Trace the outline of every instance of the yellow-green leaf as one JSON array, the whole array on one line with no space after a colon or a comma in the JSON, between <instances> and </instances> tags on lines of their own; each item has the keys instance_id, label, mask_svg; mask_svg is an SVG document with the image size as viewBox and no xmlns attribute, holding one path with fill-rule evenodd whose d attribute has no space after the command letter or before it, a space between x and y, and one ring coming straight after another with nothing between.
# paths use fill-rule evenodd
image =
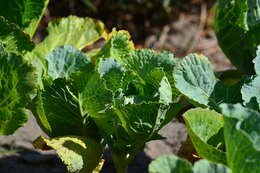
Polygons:
<instances>
[{"instance_id":1,"label":"yellow-green leaf","mask_svg":"<svg viewBox=\"0 0 260 173\"><path fill-rule=\"evenodd\" d=\"M91 173L95 170L100 169L100 165L98 164L102 164L103 160L101 158L102 153L103 149L102 146L93 140L89 138L76 136L70 136L48 139L40 136L35 140L33 144L35 148L46 150L47 149L52 149L56 150L57 153L63 162L67 167L68 171L71 173Z\"/></svg>"}]
</instances>

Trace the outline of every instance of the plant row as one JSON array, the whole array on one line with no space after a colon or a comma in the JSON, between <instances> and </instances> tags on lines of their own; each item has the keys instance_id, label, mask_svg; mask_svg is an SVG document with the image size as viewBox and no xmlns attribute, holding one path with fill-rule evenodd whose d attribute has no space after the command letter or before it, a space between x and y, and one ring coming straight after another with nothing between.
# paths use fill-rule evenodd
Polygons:
<instances>
[{"instance_id":1,"label":"plant row","mask_svg":"<svg viewBox=\"0 0 260 173\"><path fill-rule=\"evenodd\" d=\"M239 71L214 72L207 58L203 55L191 54L182 59L177 58L170 52L145 49L136 49L128 32L114 29L109 33L101 22L90 18L81 18L74 16L58 19L50 22L47 28L48 34L44 40L37 45L31 41L49 0L36 0L19 1L11 0L0 4L0 133L4 135L10 135L27 122L29 111L35 116L39 125L49 138L39 137L32 143L35 147L43 150L54 149L67 167L69 173L79 172L84 173L100 171L104 162L102 155L105 146L109 147L115 168L118 173L126 172L128 165L138 152L142 151L147 141L165 139L157 132L190 104L198 108L187 110L183 115L191 142L201 160L195 163L193 167L190 163L175 156L163 156L152 162L149 167L149 172L153 173L184 172L223 173L221 172L243 173L249 170L253 173L260 173L260 46L259 31L259 1L219 1L216 22L216 31L220 45ZM91 46L98 40L104 40L104 45L85 52L81 51L87 46ZM239 33L242 37L236 37L236 27L245 29ZM241 16L246 13L247 20L241 20Z\"/></svg>"}]
</instances>

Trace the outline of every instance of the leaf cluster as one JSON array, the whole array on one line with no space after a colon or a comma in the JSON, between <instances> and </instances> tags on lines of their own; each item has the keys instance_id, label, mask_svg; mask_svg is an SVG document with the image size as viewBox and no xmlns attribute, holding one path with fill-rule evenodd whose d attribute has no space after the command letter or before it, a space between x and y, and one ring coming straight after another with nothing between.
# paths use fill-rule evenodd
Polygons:
<instances>
[{"instance_id":1,"label":"leaf cluster","mask_svg":"<svg viewBox=\"0 0 260 173\"><path fill-rule=\"evenodd\" d=\"M183 116L188 129L189 137L199 156L206 160L201 160L193 166L188 162L173 156L162 157L152 162L149 168L149 172L195 172L224 172L243 173L248 170L254 173L260 172L260 130L260 45L255 54L255 59L251 61L254 66L255 75L240 76L230 77L231 72L214 73L208 59L202 55L192 54L181 60L176 58L170 52L144 49L139 50L135 48L128 31L113 31L108 34L102 22L89 18L82 18L71 16L50 22L47 28L48 34L40 44L34 44L31 40L49 0L28 1L11 1L0 1L0 133L6 135L14 133L16 129L22 126L26 123L29 110L33 113L42 129L48 134L49 138L40 137L35 140L34 146L43 150L54 149L66 165L69 172L100 172L103 162L102 155L105 145L109 147L117 173L125 172L136 153L142 150L146 142L163 138L157 132L175 116L189 103L199 108L188 110ZM220 1L219 5L225 7L221 10L243 10L238 13L247 14L247 23L242 25L238 19L235 23L237 27L244 29L248 32L245 40L250 42L237 42L246 45L252 50L256 47L257 39L252 39L255 32L253 28L258 26L258 11L249 10L254 5L253 1L243 6L242 2L235 1L230 5ZM86 47L91 45L100 39L104 39L104 46L85 52L81 51ZM230 28L227 24L222 26L217 20L217 35ZM233 60L238 67L245 62ZM234 52L233 47L227 47L228 51ZM218 16L223 15L220 8ZM240 20L246 16L238 16Z\"/></svg>"},{"instance_id":2,"label":"leaf cluster","mask_svg":"<svg viewBox=\"0 0 260 173\"><path fill-rule=\"evenodd\" d=\"M188 131L189 137L199 157L206 160L201 160L195 163L193 168L190 163L175 156L164 156L159 158L151 163L149 168L149 172L165 173L170 172L210 172L224 172L243 173L248 171L256 173L260 171L259 167L260 163L260 150L259 145L260 133L259 129L260 121L260 101L259 96L260 86L259 79L260 70L259 66L260 56L260 46L258 46L255 59L253 61L256 75L250 76L243 76L234 84L225 85L221 80L217 78L212 69L209 62L204 56L193 54L188 56L177 64L173 72L173 76L176 88L186 97L189 102L199 108L191 109L184 113L183 115Z\"/></svg>"},{"instance_id":3,"label":"leaf cluster","mask_svg":"<svg viewBox=\"0 0 260 173\"><path fill-rule=\"evenodd\" d=\"M170 52L158 52L151 50L136 50L127 31L113 31L109 34L102 23L94 19L71 16L50 22L47 28L48 34L42 42L36 45L31 40L48 1L41 0L37 3L22 1L18 4L14 1L3 2L0 6L14 7L13 16L10 12L1 14L0 20L1 30L0 38L1 42L1 76L1 115L0 132L5 135L11 134L19 127L26 123L29 109L33 113L42 129L50 138L39 137L34 143L35 148L48 149L55 149L67 167L69 172L89 172L100 170L103 162L101 158L105 145L109 147L118 172L124 172L136 153L142 150L147 141L164 138L157 134L161 127L171 120L179 111L171 111L174 106L180 110L181 105L175 102L180 95L174 87L173 83L172 70L178 61ZM105 42L103 46L85 53L80 50L101 39Z\"/></svg>"}]
</instances>

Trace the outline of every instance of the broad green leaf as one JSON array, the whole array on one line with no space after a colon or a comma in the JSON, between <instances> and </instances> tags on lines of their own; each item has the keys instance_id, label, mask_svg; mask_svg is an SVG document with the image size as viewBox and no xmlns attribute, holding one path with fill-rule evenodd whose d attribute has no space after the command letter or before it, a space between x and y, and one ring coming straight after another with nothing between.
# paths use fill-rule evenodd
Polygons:
<instances>
[{"instance_id":1,"label":"broad green leaf","mask_svg":"<svg viewBox=\"0 0 260 173\"><path fill-rule=\"evenodd\" d=\"M47 57L48 63L48 76L52 78L52 80L54 80L58 78L64 78L69 79L70 76L77 71L84 70L84 68L88 69L89 68L91 69L92 64L90 59L89 59L81 52L71 46L60 46L62 47L57 47L54 51L49 53Z\"/></svg>"},{"instance_id":2,"label":"broad green leaf","mask_svg":"<svg viewBox=\"0 0 260 173\"><path fill-rule=\"evenodd\" d=\"M222 111L224 115L224 134L226 147L227 163L231 170L235 173L246 173L249 169L251 173L256 173L260 172L260 127L260 114L250 109L243 107L239 104L232 105L226 104L221 105Z\"/></svg>"},{"instance_id":3,"label":"broad green leaf","mask_svg":"<svg viewBox=\"0 0 260 173\"><path fill-rule=\"evenodd\" d=\"M169 156L162 156L153 161L152 162L149 166L149 173L172 173L176 172L181 173L194 173L191 163L190 163L187 161L179 158L173 155Z\"/></svg>"},{"instance_id":4,"label":"broad green leaf","mask_svg":"<svg viewBox=\"0 0 260 173\"><path fill-rule=\"evenodd\" d=\"M32 52L27 54L27 58L33 60L33 63L37 69L38 77L39 75L38 82L39 86L43 89L43 85L41 80L42 76L46 76L47 72L47 60L46 58L49 52L53 51L58 46L70 45L78 49L82 49L86 46L90 45L101 38L105 38L106 34L105 29L103 23L93 19L89 18L81 18L74 16L70 16L68 17L59 19L49 23L47 28L49 35L39 44L37 46Z\"/></svg>"},{"instance_id":5,"label":"broad green leaf","mask_svg":"<svg viewBox=\"0 0 260 173\"><path fill-rule=\"evenodd\" d=\"M179 93L172 93L171 85L167 77L172 75L166 75L171 73L170 71L174 68L176 61L170 54L166 54L165 52L161 54L155 52L151 50L135 50L131 55L126 61L126 68L134 72L138 76L140 81L138 83L139 87L143 87L143 91L138 93L139 97L143 100L147 102L152 101L157 101L159 100L164 102L164 104L168 104L172 102L173 96L176 97ZM166 87L163 89L158 89L161 87Z\"/></svg>"},{"instance_id":6,"label":"broad green leaf","mask_svg":"<svg viewBox=\"0 0 260 173\"><path fill-rule=\"evenodd\" d=\"M67 167L69 173L93 173L93 171L97 168L95 167L100 167L99 162L104 162L101 160L102 150L103 152L103 147L95 141L89 138L76 136L63 136L65 137L60 137L49 139L42 137L38 137L33 143L34 147L40 149L52 149L56 150L57 153L63 162Z\"/></svg>"},{"instance_id":7,"label":"broad green leaf","mask_svg":"<svg viewBox=\"0 0 260 173\"><path fill-rule=\"evenodd\" d=\"M149 72L155 68L159 68L163 69L165 73L170 75L175 67L179 59L175 58L173 55L173 54L166 52L160 52L158 53L153 50L146 49L142 50L136 50L130 55L132 56L126 59L126 64L127 68L131 69L137 73L141 78L146 79Z\"/></svg>"},{"instance_id":8,"label":"broad green leaf","mask_svg":"<svg viewBox=\"0 0 260 173\"><path fill-rule=\"evenodd\" d=\"M4 48L0 45L0 103L0 134L9 135L15 132L16 129L24 125L27 121L28 111L25 109L29 102L32 95L35 94L35 79L34 70L31 65L29 65L21 56L11 53L4 52Z\"/></svg>"},{"instance_id":9,"label":"broad green leaf","mask_svg":"<svg viewBox=\"0 0 260 173\"><path fill-rule=\"evenodd\" d=\"M206 160L201 160L196 162L192 169L192 164L187 161L179 158L173 155L169 155L171 156L162 156L153 161L152 162L149 166L149 173L231 173L231 172L226 166L219 164L214 163Z\"/></svg>"},{"instance_id":10,"label":"broad green leaf","mask_svg":"<svg viewBox=\"0 0 260 173\"><path fill-rule=\"evenodd\" d=\"M259 7L260 1L258 0L219 0L217 8L215 24L215 30L218 40L220 46L226 55L237 68L242 71L248 73L253 73L253 66L252 61L255 56L255 51L257 47L260 43L260 5Z\"/></svg>"},{"instance_id":11,"label":"broad green leaf","mask_svg":"<svg viewBox=\"0 0 260 173\"><path fill-rule=\"evenodd\" d=\"M231 86L226 86L221 83L215 76L212 68L207 58L201 55L191 54L186 57L186 58L179 62L175 68L173 73L173 77L175 81L175 85L178 90L187 97L191 102L197 106L208 107L217 110L215 111L220 111L219 105L223 102L226 103L234 103L241 102L241 95L240 90L245 79L242 78L239 82Z\"/></svg>"},{"instance_id":12,"label":"broad green leaf","mask_svg":"<svg viewBox=\"0 0 260 173\"><path fill-rule=\"evenodd\" d=\"M189 135L194 146L200 157L215 162L225 164L226 162L226 158L225 154L222 150L223 146L224 146L223 133L222 128L223 130L223 116L213 111L199 108L198 109L194 109L187 111L184 115L184 119L187 126Z\"/></svg>"},{"instance_id":13,"label":"broad green leaf","mask_svg":"<svg viewBox=\"0 0 260 173\"><path fill-rule=\"evenodd\" d=\"M34 34L36 30L42 16L48 4L49 0L0 0L0 16L2 16L8 20L8 21L17 25L26 33L30 35L31 38Z\"/></svg>"},{"instance_id":14,"label":"broad green leaf","mask_svg":"<svg viewBox=\"0 0 260 173\"><path fill-rule=\"evenodd\" d=\"M87 111L81 106L81 99L80 95L78 95L76 90L72 84L72 82L67 81L64 79L57 79L53 81L52 85L48 86L42 91L39 90L37 97L33 100L32 111L36 117L38 122L46 133L50 136L53 137L69 135L86 136L94 138L98 138L98 132L96 127L94 123L89 116Z\"/></svg>"},{"instance_id":15,"label":"broad green leaf","mask_svg":"<svg viewBox=\"0 0 260 173\"><path fill-rule=\"evenodd\" d=\"M80 93L82 100L82 107L87 110L90 116L95 122L99 128L107 134L111 134L117 126L117 119L118 119L115 115L111 110L111 109L113 102L113 92L109 90L106 88L104 80L100 78L99 74L95 72L91 77L86 83L85 87L83 89Z\"/></svg>"},{"instance_id":16,"label":"broad green leaf","mask_svg":"<svg viewBox=\"0 0 260 173\"><path fill-rule=\"evenodd\" d=\"M122 82L125 70L119 62L112 58L105 59L101 58L97 67L97 71L92 74L90 78L85 81L84 87L78 89L81 95L82 101L82 107L87 110L89 114L93 119L97 125L103 132L109 136L114 133L118 127L116 127L120 124L118 118L112 109L112 108L115 103L116 97L122 97L120 95L122 91ZM81 81L76 81L77 83Z\"/></svg>"},{"instance_id":17,"label":"broad green leaf","mask_svg":"<svg viewBox=\"0 0 260 173\"><path fill-rule=\"evenodd\" d=\"M189 98L193 100L198 104L201 105L206 106L211 102L215 103L215 100L212 100L211 97L210 97L214 90L214 88L217 82L213 71L207 58L201 55L191 54L181 61L180 61L176 67L173 72L173 77L175 81L175 85L178 90Z\"/></svg>"},{"instance_id":18,"label":"broad green leaf","mask_svg":"<svg viewBox=\"0 0 260 173\"><path fill-rule=\"evenodd\" d=\"M99 39L103 37L106 37L106 34L104 26L102 22L89 18L81 18L74 16L70 16L66 18L62 18L49 23L47 30L49 34L48 35L33 51L33 57L37 57L41 59L45 59L46 55L47 57L48 52L52 51L57 47L59 46L70 45L78 49L82 49L86 46L90 45Z\"/></svg>"},{"instance_id":19,"label":"broad green leaf","mask_svg":"<svg viewBox=\"0 0 260 173\"><path fill-rule=\"evenodd\" d=\"M115 164L123 164L122 168L131 161L136 153L140 151L144 146L146 142L151 140L158 139L158 132L160 128L161 128L167 117L166 115L169 108L166 101L165 105L158 102L161 100L157 100L157 102L141 103L135 103L136 101L134 97L125 97L124 105L115 107L114 111L119 118L122 126L127 134L122 133L116 137L125 141L117 140L121 142L114 145L109 144L112 155L113 161L114 159ZM120 167L116 170L121 170ZM166 84L170 87L169 83ZM160 95L164 95L162 94L158 93Z\"/></svg>"},{"instance_id":20,"label":"broad green leaf","mask_svg":"<svg viewBox=\"0 0 260 173\"><path fill-rule=\"evenodd\" d=\"M0 15L0 43L3 44L4 47L6 51L11 52L18 54L24 54L28 51L31 51L34 47L34 43L30 40L29 36L24 33L14 24L9 23L9 22L2 17ZM0 8L2 7L0 4ZM0 12L1 14L1 9Z\"/></svg>"},{"instance_id":21,"label":"broad green leaf","mask_svg":"<svg viewBox=\"0 0 260 173\"><path fill-rule=\"evenodd\" d=\"M160 108L160 104L155 104L149 103L151 104L128 104L125 106L116 110L116 114L117 114L121 121L123 126L130 136L132 136L136 138L136 140L143 139L139 141L142 141L149 140L149 138L151 138L153 134L158 132L165 118L165 115L167 111L167 107L165 108L164 109L162 105Z\"/></svg>"}]
</instances>

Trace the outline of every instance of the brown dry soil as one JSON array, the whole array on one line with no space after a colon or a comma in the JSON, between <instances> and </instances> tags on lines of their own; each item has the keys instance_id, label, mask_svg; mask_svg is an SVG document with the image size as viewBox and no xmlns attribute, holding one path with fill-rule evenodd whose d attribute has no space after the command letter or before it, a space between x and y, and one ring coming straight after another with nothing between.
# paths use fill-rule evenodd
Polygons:
<instances>
[{"instance_id":1,"label":"brown dry soil","mask_svg":"<svg viewBox=\"0 0 260 173\"><path fill-rule=\"evenodd\" d=\"M212 63L215 70L223 70L233 68L233 67L222 52L217 43L212 26L212 12L203 1L199 1L199 3L192 6L193 12L181 11L170 15L174 15L173 20L169 20L160 25L152 27L149 25L149 21L144 21L140 24L136 25L130 21L130 27L128 23L121 22L120 26L116 25L117 21L111 24L110 19L103 19L106 25L114 25L115 27L128 29L134 40L137 44L137 48L150 48L158 50L167 50L172 52L178 57L183 57L189 53L197 52L206 55ZM65 173L66 169L59 158L55 155L54 151L44 152L34 149L30 143L39 136L44 134L38 126L32 114L29 121L26 126L19 129L14 135L6 136L0 136L0 173ZM185 125L174 119L159 132L167 138L164 140L152 141L146 144L144 151L138 154L133 162L129 167L129 173L143 173L147 172L147 167L151 160L161 155L170 154L176 154L187 137ZM39 42L45 34L43 29L46 25L46 21L51 20L56 17L52 9L56 5L52 5L48 10L34 39ZM106 161L102 171L104 173L110 173L115 172L109 155L109 151L105 150L104 155ZM143 35L138 34L138 27L150 28L149 32L144 31ZM114 16L109 16L114 19Z\"/></svg>"}]
</instances>

